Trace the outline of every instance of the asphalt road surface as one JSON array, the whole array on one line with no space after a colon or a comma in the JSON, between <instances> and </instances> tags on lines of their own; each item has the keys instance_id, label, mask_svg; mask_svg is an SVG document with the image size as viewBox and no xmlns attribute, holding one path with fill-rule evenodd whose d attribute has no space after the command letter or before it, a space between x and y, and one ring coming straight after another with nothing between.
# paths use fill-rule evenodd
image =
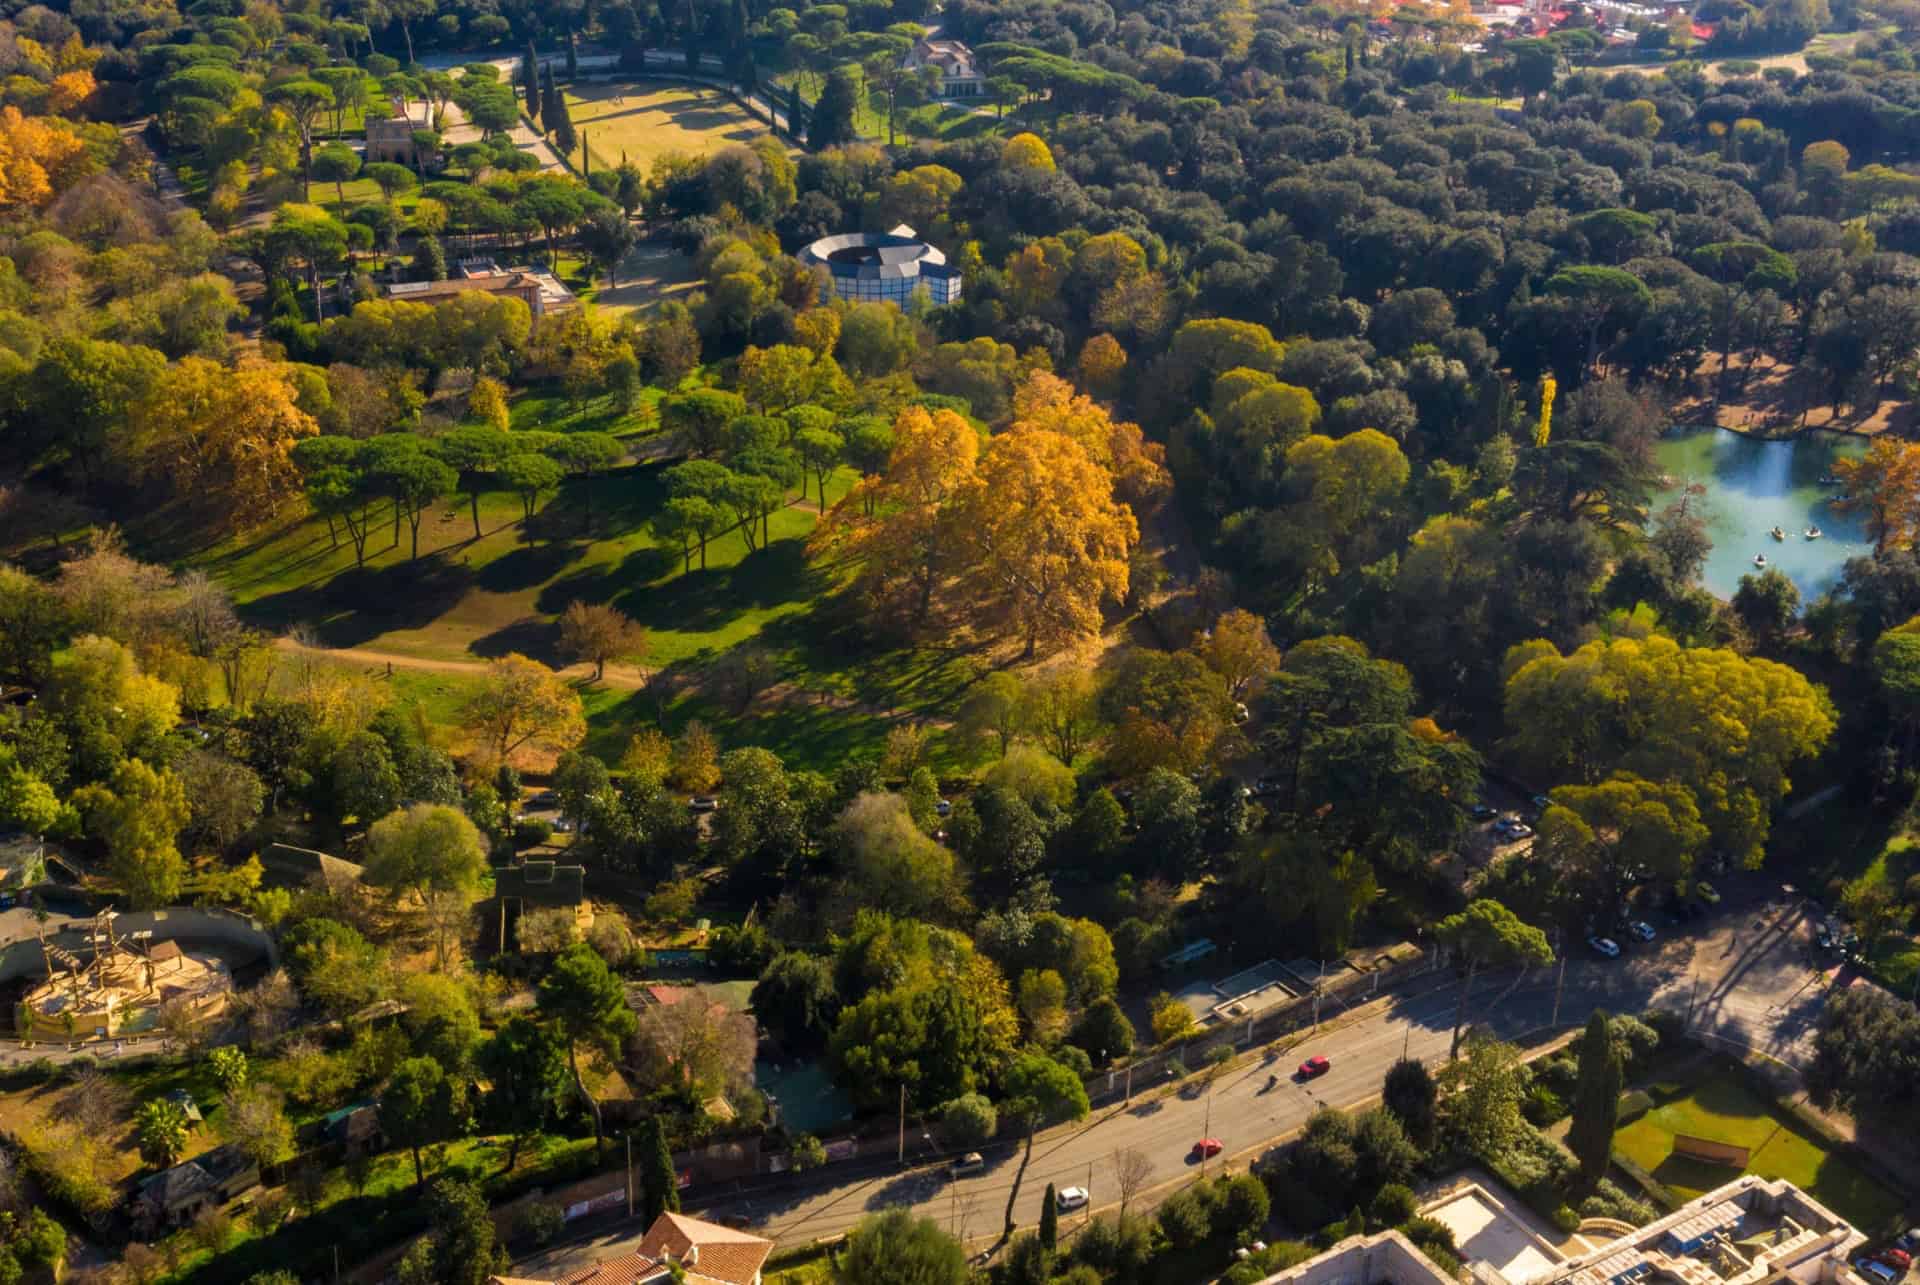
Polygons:
<instances>
[{"instance_id":1,"label":"asphalt road surface","mask_svg":"<svg viewBox=\"0 0 1920 1285\"><path fill-rule=\"evenodd\" d=\"M910 1165L918 1137L909 1134L909 1167L894 1174L833 1185L820 1181L765 1197L704 1205L704 1216L744 1215L758 1232L789 1246L847 1231L875 1210L906 1205L964 1238L991 1237L999 1232L1010 1190L1019 1182L1015 1213L1020 1226L1036 1225L1046 1184L1089 1187L1093 1197L1089 1211L1063 1217L1063 1225L1119 1204L1113 1157L1121 1150L1138 1151L1152 1167L1133 1205L1142 1208L1200 1173L1192 1145L1208 1135L1224 1143L1224 1155L1207 1163L1209 1173L1229 1161L1239 1168L1296 1129L1318 1108L1356 1106L1377 1095L1387 1070L1404 1052L1436 1066L1448 1057L1458 986L1442 973L1415 993L1379 998L1287 1048L1273 1064L1245 1060L1218 1075L1209 1091L1194 1083L1182 1091L1155 1090L1039 1137L1024 1175L1018 1146L989 1150L985 1169L956 1181L941 1164ZM1770 912L1755 899L1689 934L1627 947L1619 960L1599 959L1581 942L1571 943L1557 1010L1561 1027L1583 1023L1594 1007L1633 1015L1658 1006L1689 1014L1695 1032L1738 1042L1786 1061L1800 1063L1831 976L1809 967L1810 921L1796 911ZM1551 968L1478 978L1469 1018L1506 1039L1539 1032L1555 1019L1556 970ZM542 1277L631 1251L645 1228L622 1224L531 1259L515 1274ZM1314 1053L1331 1059L1330 1072L1307 1083L1293 1079L1294 1066ZM1675 926L1662 919L1655 926L1666 934Z\"/></svg>"}]
</instances>

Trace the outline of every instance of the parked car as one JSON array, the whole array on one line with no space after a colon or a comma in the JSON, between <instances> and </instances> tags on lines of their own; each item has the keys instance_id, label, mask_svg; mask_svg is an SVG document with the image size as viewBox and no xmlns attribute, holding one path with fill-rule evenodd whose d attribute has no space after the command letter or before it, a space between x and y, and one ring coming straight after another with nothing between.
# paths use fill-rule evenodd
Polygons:
<instances>
[{"instance_id":1,"label":"parked car","mask_svg":"<svg viewBox=\"0 0 1920 1285\"><path fill-rule=\"evenodd\" d=\"M1059 1212L1066 1212L1086 1206L1091 1198L1086 1188L1071 1186L1061 1189L1056 1196L1056 1207Z\"/></svg>"},{"instance_id":2,"label":"parked car","mask_svg":"<svg viewBox=\"0 0 1920 1285\"><path fill-rule=\"evenodd\" d=\"M936 815L943 818L949 816L952 810L952 805L949 799L940 798L936 800L935 809Z\"/></svg>"},{"instance_id":3,"label":"parked car","mask_svg":"<svg viewBox=\"0 0 1920 1285\"><path fill-rule=\"evenodd\" d=\"M1472 819L1476 821L1485 821L1495 816L1496 810L1490 805L1483 803L1475 803L1470 807L1469 812Z\"/></svg>"},{"instance_id":4,"label":"parked car","mask_svg":"<svg viewBox=\"0 0 1920 1285\"><path fill-rule=\"evenodd\" d=\"M1911 1253L1920 1252L1920 1227L1912 1228L1896 1239L1895 1246Z\"/></svg>"},{"instance_id":5,"label":"parked car","mask_svg":"<svg viewBox=\"0 0 1920 1285\"><path fill-rule=\"evenodd\" d=\"M1234 722L1238 725L1247 723L1250 718L1250 709L1245 703L1236 703L1234 709Z\"/></svg>"},{"instance_id":6,"label":"parked car","mask_svg":"<svg viewBox=\"0 0 1920 1285\"><path fill-rule=\"evenodd\" d=\"M1499 822L1494 828L1495 835L1501 842L1513 842L1531 837L1534 833L1533 828L1521 821Z\"/></svg>"},{"instance_id":7,"label":"parked car","mask_svg":"<svg viewBox=\"0 0 1920 1285\"><path fill-rule=\"evenodd\" d=\"M979 1152L970 1152L952 1163L951 1172L954 1177L959 1177L979 1171L984 1168L984 1158Z\"/></svg>"},{"instance_id":8,"label":"parked car","mask_svg":"<svg viewBox=\"0 0 1920 1285\"><path fill-rule=\"evenodd\" d=\"M1902 1248L1891 1247L1884 1250L1877 1256L1878 1260L1899 1271L1904 1272L1912 1266L1912 1257L1910 1253Z\"/></svg>"},{"instance_id":9,"label":"parked car","mask_svg":"<svg viewBox=\"0 0 1920 1285\"><path fill-rule=\"evenodd\" d=\"M1198 1140L1190 1153L1195 1159L1204 1160L1219 1154L1223 1148L1222 1144L1218 1139L1209 1137Z\"/></svg>"},{"instance_id":10,"label":"parked car","mask_svg":"<svg viewBox=\"0 0 1920 1285\"><path fill-rule=\"evenodd\" d=\"M1872 1285L1895 1285L1901 1274L1891 1267L1874 1259L1863 1258L1855 1262L1855 1267Z\"/></svg>"},{"instance_id":11,"label":"parked car","mask_svg":"<svg viewBox=\"0 0 1920 1285\"><path fill-rule=\"evenodd\" d=\"M1535 809L1542 812L1551 805L1551 800L1548 795L1540 794L1532 796L1530 802Z\"/></svg>"},{"instance_id":12,"label":"parked car","mask_svg":"<svg viewBox=\"0 0 1920 1285\"><path fill-rule=\"evenodd\" d=\"M1256 781L1253 787L1253 794L1258 797L1264 797L1278 793L1280 786L1279 780L1271 777L1263 776Z\"/></svg>"},{"instance_id":13,"label":"parked car","mask_svg":"<svg viewBox=\"0 0 1920 1285\"><path fill-rule=\"evenodd\" d=\"M716 811L719 805L718 798L711 796L695 796L689 800L689 809L695 813L710 813Z\"/></svg>"},{"instance_id":14,"label":"parked car","mask_svg":"<svg viewBox=\"0 0 1920 1285\"><path fill-rule=\"evenodd\" d=\"M1325 1055L1314 1055L1302 1062L1297 1069L1297 1073L1300 1079L1305 1080L1316 1078L1327 1073L1330 1069L1330 1061Z\"/></svg>"},{"instance_id":15,"label":"parked car","mask_svg":"<svg viewBox=\"0 0 1920 1285\"><path fill-rule=\"evenodd\" d=\"M1621 950L1618 944L1608 938L1597 936L1590 936L1587 940L1588 946L1596 953L1603 957L1611 959L1620 957Z\"/></svg>"},{"instance_id":16,"label":"parked car","mask_svg":"<svg viewBox=\"0 0 1920 1285\"><path fill-rule=\"evenodd\" d=\"M1643 943L1650 943L1654 941L1657 935L1655 930L1650 924L1643 920L1635 920L1628 925L1628 930L1632 937Z\"/></svg>"},{"instance_id":17,"label":"parked car","mask_svg":"<svg viewBox=\"0 0 1920 1285\"><path fill-rule=\"evenodd\" d=\"M1694 891L1695 897L1707 906L1717 906L1723 898L1720 893L1709 883L1703 881L1696 883Z\"/></svg>"}]
</instances>

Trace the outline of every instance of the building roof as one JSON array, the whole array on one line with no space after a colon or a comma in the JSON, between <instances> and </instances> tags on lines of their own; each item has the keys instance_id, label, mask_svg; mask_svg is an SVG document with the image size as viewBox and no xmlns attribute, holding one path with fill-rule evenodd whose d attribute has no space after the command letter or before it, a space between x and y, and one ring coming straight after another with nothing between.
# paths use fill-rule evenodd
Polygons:
<instances>
[{"instance_id":1,"label":"building roof","mask_svg":"<svg viewBox=\"0 0 1920 1285\"><path fill-rule=\"evenodd\" d=\"M263 882L269 887L307 887L318 881L330 890L337 891L361 881L363 866L318 851L275 842L261 855L264 872Z\"/></svg>"},{"instance_id":2,"label":"building roof","mask_svg":"<svg viewBox=\"0 0 1920 1285\"><path fill-rule=\"evenodd\" d=\"M385 287L388 298L430 302L449 298L473 290L500 293L540 289L540 283L527 273L503 270L495 273L477 273L436 281L392 283Z\"/></svg>"},{"instance_id":3,"label":"building roof","mask_svg":"<svg viewBox=\"0 0 1920 1285\"><path fill-rule=\"evenodd\" d=\"M904 224L887 233L849 233L822 238L806 246L799 255L803 263L824 265L834 277L880 278L941 277L960 275L948 266L944 254L938 249L914 238L913 230Z\"/></svg>"},{"instance_id":4,"label":"building roof","mask_svg":"<svg viewBox=\"0 0 1920 1285\"><path fill-rule=\"evenodd\" d=\"M584 888L584 867L578 864L562 865L550 860L527 860L523 864L494 868L496 895L500 897L519 897L526 905L569 908L577 907L586 900Z\"/></svg>"},{"instance_id":5,"label":"building roof","mask_svg":"<svg viewBox=\"0 0 1920 1285\"><path fill-rule=\"evenodd\" d=\"M203 1192L215 1189L225 1182L256 1167L238 1146L228 1143L151 1176L140 1184L141 1198L162 1208L172 1208Z\"/></svg>"},{"instance_id":6,"label":"building roof","mask_svg":"<svg viewBox=\"0 0 1920 1285\"><path fill-rule=\"evenodd\" d=\"M690 1273L733 1285L751 1285L775 1246L771 1240L688 1216L670 1212L661 1214L648 1230L639 1247L639 1254L658 1260L669 1256L685 1265Z\"/></svg>"}]
</instances>

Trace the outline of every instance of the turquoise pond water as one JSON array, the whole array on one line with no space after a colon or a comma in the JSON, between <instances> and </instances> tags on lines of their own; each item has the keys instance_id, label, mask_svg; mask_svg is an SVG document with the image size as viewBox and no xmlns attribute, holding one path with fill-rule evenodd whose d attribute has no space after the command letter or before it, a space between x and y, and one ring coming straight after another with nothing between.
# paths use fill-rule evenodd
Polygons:
<instances>
[{"instance_id":1,"label":"turquoise pond water","mask_svg":"<svg viewBox=\"0 0 1920 1285\"><path fill-rule=\"evenodd\" d=\"M1705 519L1713 547L1701 575L1705 587L1720 598L1732 597L1742 576L1757 572L1753 557L1764 554L1770 567L1786 573L1807 603L1837 583L1843 562L1872 552L1861 516L1835 512L1831 504L1837 489L1819 484L1836 459L1857 456L1866 450L1862 439L1819 431L1783 440L1763 440L1716 428L1674 428L1661 440L1656 451L1660 469L1674 483L1653 501L1656 512L1692 486L1703 488L1691 501L1694 511ZM1824 531L1821 540L1807 540L1802 533L1811 525ZM1788 534L1778 542L1769 533L1777 525Z\"/></svg>"}]
</instances>

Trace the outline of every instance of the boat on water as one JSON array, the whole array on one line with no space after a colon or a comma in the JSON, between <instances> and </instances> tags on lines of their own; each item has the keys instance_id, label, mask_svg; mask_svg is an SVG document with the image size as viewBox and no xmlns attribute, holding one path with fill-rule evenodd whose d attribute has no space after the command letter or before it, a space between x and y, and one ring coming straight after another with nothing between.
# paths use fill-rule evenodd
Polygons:
<instances>
[{"instance_id":1,"label":"boat on water","mask_svg":"<svg viewBox=\"0 0 1920 1285\"><path fill-rule=\"evenodd\" d=\"M1760 554L1755 556L1753 560L1755 567L1765 568L1768 564L1768 561L1764 554Z\"/></svg>"},{"instance_id":2,"label":"boat on water","mask_svg":"<svg viewBox=\"0 0 1920 1285\"><path fill-rule=\"evenodd\" d=\"M1780 526L1776 526L1771 529L1770 533L1776 541L1784 541L1786 537L1785 531Z\"/></svg>"},{"instance_id":3,"label":"boat on water","mask_svg":"<svg viewBox=\"0 0 1920 1285\"><path fill-rule=\"evenodd\" d=\"M1807 527L1804 533L1805 540L1817 540L1823 537L1823 531L1816 525Z\"/></svg>"}]
</instances>

